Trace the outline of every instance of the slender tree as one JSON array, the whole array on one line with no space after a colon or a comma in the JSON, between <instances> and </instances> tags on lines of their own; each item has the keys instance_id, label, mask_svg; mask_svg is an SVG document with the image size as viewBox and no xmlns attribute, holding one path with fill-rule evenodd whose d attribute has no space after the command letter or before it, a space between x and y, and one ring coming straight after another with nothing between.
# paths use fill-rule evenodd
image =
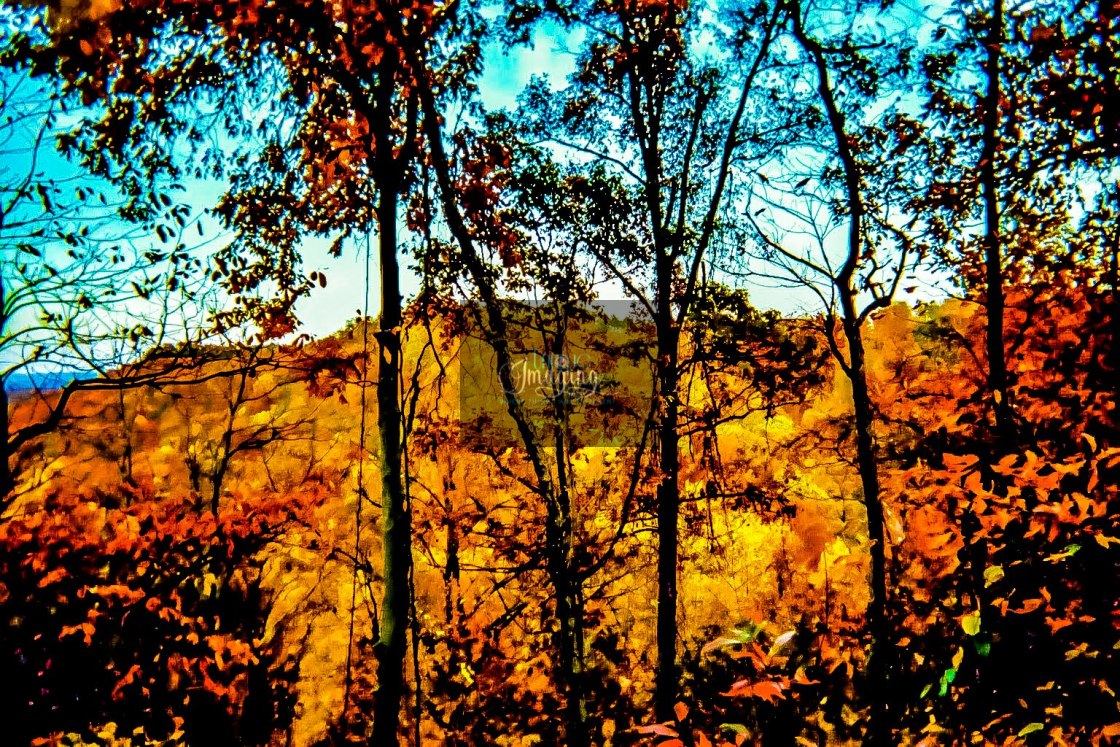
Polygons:
<instances>
[{"instance_id":1,"label":"slender tree","mask_svg":"<svg viewBox=\"0 0 1120 747\"><path fill-rule=\"evenodd\" d=\"M985 302L987 315L986 346L988 365L988 383L995 420L997 452L1005 452L1009 449L1014 427L1010 396L1004 334L1005 297L1004 288L1004 264L1000 223L1000 181L1001 141L1002 58L1005 41L1003 0L994 0L989 17L985 45L987 56L984 68L987 88L983 104L983 129L980 168L985 220L984 234Z\"/></svg>"},{"instance_id":2,"label":"slender tree","mask_svg":"<svg viewBox=\"0 0 1120 747\"><path fill-rule=\"evenodd\" d=\"M561 102L542 86L526 94L532 134L575 156L590 157L635 190L644 223L645 245L632 250L610 245L591 248L629 295L638 301L653 323L656 340L655 371L657 386L656 460L659 471L655 512L658 529L658 561L656 711L659 721L671 720L680 689L677 656L681 441L682 435L682 329L700 295L701 270L722 227L734 162L744 154L750 94L765 64L781 10L760 4L742 11L739 20L744 33L733 41L740 50L721 68L693 56L691 46L705 33L719 33L704 24L700 10L672 0L665 2L627 2L608 5L567 3L547 7L544 11L573 30L587 32L576 70ZM539 10L519 5L511 15L511 30L524 34L529 20L540 16Z\"/></svg>"},{"instance_id":3,"label":"slender tree","mask_svg":"<svg viewBox=\"0 0 1120 747\"><path fill-rule=\"evenodd\" d=\"M574 408L595 411L599 392L577 391L566 378L578 372L569 368L570 338L594 321L592 279L584 246L612 241L633 241L631 221L615 212L620 205L617 184L601 173L585 179L582 174L566 175L541 152L530 148L511 175L509 152L496 144L510 138L502 131L475 140L456 172L446 151L435 91L422 95L428 140L442 211L456 246L441 274L449 284L465 280L467 294L480 300L473 308L474 328L494 355L499 389L494 395L512 423L514 436L530 465L532 480L521 480L539 498L544 509L543 567L553 588L558 632L556 639L556 679L565 696L564 732L566 745L591 745L588 703L592 685L587 678L585 627L585 584L609 559L624 531L635 497L648 431L636 427L633 466L620 490L622 509L618 529L605 548L590 547L577 507L586 489L573 478L572 456L582 444L570 425ZM546 384L524 391L513 376L528 354L545 363ZM540 305L528 305L502 299L502 288L537 291L545 297ZM501 471L513 476L494 452L490 456ZM470 139L463 133L454 133L459 143Z\"/></svg>"},{"instance_id":4,"label":"slender tree","mask_svg":"<svg viewBox=\"0 0 1120 747\"><path fill-rule=\"evenodd\" d=\"M888 549L881 472L883 459L877 441L877 416L868 367L865 333L871 314L892 304L906 273L920 257L920 248L908 230L914 224L902 208L909 196L900 190L902 167L906 160L906 127L899 127L898 113L882 103L890 73L906 75L909 52L904 35L887 47L885 38L845 38L835 45L817 38L814 19L800 3L789 3L788 37L801 52L806 80L797 75L781 82L788 87L804 84L804 89L788 88L793 108L807 105L810 115L795 126L805 134L788 150L792 158L778 157L780 179L763 179L748 209L765 258L784 269L785 281L809 290L824 307L824 333L836 361L852 388L854 457L867 524L870 573L866 628L870 640L864 694L871 713L866 731L868 744L890 744L894 717L890 681L893 657L888 614ZM812 100L803 103L796 90L812 91ZM756 217L766 213L768 229ZM887 14L884 23L898 23Z\"/></svg>"}]
</instances>

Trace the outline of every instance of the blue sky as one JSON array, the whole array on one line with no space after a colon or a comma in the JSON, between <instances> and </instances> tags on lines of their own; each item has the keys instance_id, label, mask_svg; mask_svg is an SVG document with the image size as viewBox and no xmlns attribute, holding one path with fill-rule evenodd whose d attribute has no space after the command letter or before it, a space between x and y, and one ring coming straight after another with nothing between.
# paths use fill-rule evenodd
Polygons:
<instances>
[{"instance_id":1,"label":"blue sky","mask_svg":"<svg viewBox=\"0 0 1120 747\"><path fill-rule=\"evenodd\" d=\"M480 83L483 100L488 109L516 108L518 95L534 75L546 75L559 87L574 68L574 57L562 30L555 26L541 25L536 30L531 44L507 50L495 43L486 48L486 69ZM327 278L327 286L301 302L298 308L304 331L317 336L333 333L355 316L363 306L365 264L361 241L350 243L341 258L331 258L327 251L329 241L309 239L302 246L306 272L323 271ZM750 288L756 304L789 313L813 309L812 298L799 291L783 288L768 288L763 281ZM185 183L186 191L175 198L191 205L200 213L213 206L224 190L224 185L218 182L196 180ZM67 176L77 173L77 168L54 153L43 162L43 168L55 176ZM371 313L376 313L378 293L376 264L371 267ZM419 285L417 276L406 272L403 281L406 297L415 293ZM214 219L202 218L208 236L221 233ZM609 285L603 295L612 295Z\"/></svg>"},{"instance_id":2,"label":"blue sky","mask_svg":"<svg viewBox=\"0 0 1120 747\"><path fill-rule=\"evenodd\" d=\"M349 244L342 257L334 258L328 255L329 240L310 238L303 242L303 254L306 272L317 270L326 273L328 285L300 303L298 311L304 326L303 331L316 335L327 335L339 329L362 310L365 273L362 240ZM533 75L548 74L561 83L572 67L572 56L563 54L547 33L539 31L531 46L515 48L507 53L495 44L488 51L488 68L480 84L487 107L492 109L516 107L518 94ZM221 237L221 228L214 219L203 214L215 205L226 188L222 182L192 179L184 181L184 191L174 196L176 200L192 206L200 217L208 237ZM33 126L25 133L19 133L19 143L8 143L8 153L3 153L5 143L0 143L0 151L5 157L0 165L0 177L10 182L32 168L29 145L33 140ZM35 165L40 172L57 181L78 179L87 184L97 183L48 146L41 148ZM11 282L13 264L17 259L14 249L9 246L3 250L5 280ZM406 271L403 281L406 296L416 293L419 286L418 277ZM376 313L377 295L377 266L371 266L371 313ZM0 361L14 362L20 354L19 350L10 348L0 351ZM36 324L33 316L26 315L9 326L24 326ZM39 209L38 199L26 201L32 211ZM64 253L65 246L47 247L48 252ZM20 84L31 88L34 84L24 80Z\"/></svg>"}]
</instances>

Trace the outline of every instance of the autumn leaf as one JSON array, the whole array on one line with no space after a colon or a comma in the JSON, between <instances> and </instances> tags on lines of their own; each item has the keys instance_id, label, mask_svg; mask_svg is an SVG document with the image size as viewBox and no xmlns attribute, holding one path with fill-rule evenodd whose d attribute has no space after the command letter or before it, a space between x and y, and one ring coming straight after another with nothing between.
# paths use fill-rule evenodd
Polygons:
<instances>
[{"instance_id":1,"label":"autumn leaf","mask_svg":"<svg viewBox=\"0 0 1120 747\"><path fill-rule=\"evenodd\" d=\"M785 697L784 691L785 687L781 682L769 681L752 682L744 680L733 684L730 690L723 693L727 697L757 697L769 703Z\"/></svg>"},{"instance_id":2,"label":"autumn leaf","mask_svg":"<svg viewBox=\"0 0 1120 747\"><path fill-rule=\"evenodd\" d=\"M635 726L634 731L639 734L648 735L670 737L677 737L678 733L667 724L654 724L636 727Z\"/></svg>"}]
</instances>

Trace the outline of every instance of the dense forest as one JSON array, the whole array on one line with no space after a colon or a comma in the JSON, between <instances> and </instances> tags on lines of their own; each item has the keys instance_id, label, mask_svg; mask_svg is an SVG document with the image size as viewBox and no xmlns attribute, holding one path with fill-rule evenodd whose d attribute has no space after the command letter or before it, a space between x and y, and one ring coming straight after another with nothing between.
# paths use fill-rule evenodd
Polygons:
<instances>
[{"instance_id":1,"label":"dense forest","mask_svg":"<svg viewBox=\"0 0 1120 747\"><path fill-rule=\"evenodd\" d=\"M1102 745L1120 742L1120 328L1120 6L1113 0L880 0L447 0L14 0L0 4L0 391L5 435L0 488L0 744L79 747L386 746Z\"/></svg>"}]
</instances>

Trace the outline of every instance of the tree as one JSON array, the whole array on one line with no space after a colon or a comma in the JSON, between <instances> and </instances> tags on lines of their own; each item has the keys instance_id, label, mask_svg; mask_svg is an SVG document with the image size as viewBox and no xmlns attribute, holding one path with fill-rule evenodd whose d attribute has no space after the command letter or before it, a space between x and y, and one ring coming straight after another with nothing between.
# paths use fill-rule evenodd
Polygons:
<instances>
[{"instance_id":1,"label":"tree","mask_svg":"<svg viewBox=\"0 0 1120 747\"><path fill-rule=\"evenodd\" d=\"M814 36L827 31L799 2L789 6L787 33L799 51L808 76L781 81L790 96L790 108L806 107L804 118L797 125L805 134L779 153L782 182L763 180L756 199L746 208L753 214L773 210L768 228L751 218L763 257L786 272L786 281L810 290L824 307L824 334L836 361L851 386L854 417L855 460L866 514L870 564L870 597L865 623L870 640L864 697L871 710L866 736L869 744L890 744L893 694L889 686L893 662L888 614L887 541L874 401L868 375L865 328L874 311L890 306L906 273L921 256L905 224L907 195L899 190L906 150L905 129L898 126L899 118L882 104L883 89L892 77L908 72L909 51L905 38L887 47L885 24L862 37L844 36L823 41ZM806 102L796 94L811 91L813 98ZM899 23L885 14L884 23Z\"/></svg>"},{"instance_id":2,"label":"tree","mask_svg":"<svg viewBox=\"0 0 1120 747\"><path fill-rule=\"evenodd\" d=\"M1071 380L1093 380L1095 365L1080 369L1080 356L1069 350L1057 354L1063 335L1037 348L1031 336L1057 314L1107 361L1112 347L1098 338L1096 323L1109 302L1085 290L1108 274L1088 269L1108 266L1113 234L1108 223L1114 194L1103 175L1114 153L1109 117L1096 102L1113 84L1105 61L1111 53L1108 32L1090 41L1085 29L1109 29L1108 12L1098 15L1083 4L1065 4L1037 14L997 3L966 5L947 16L940 35L950 40L929 50L924 61L929 95L925 111L936 177L927 196L916 203L948 251L939 253L941 261L959 275L963 294L985 311L967 327L970 334L982 323L984 356L967 375L980 381L952 394L960 426L932 431L916 440L915 451L925 459L944 459L946 469L964 479L966 490L954 491L950 516L960 529L960 575L940 581L941 614L955 614L969 624L944 632L947 650L936 657L964 693L958 721L966 734L984 732L1001 720L1014 720L1015 700L1024 693L1006 678L1008 645L1034 650L1041 661L1048 655L1030 642L1030 623L990 609L1002 593L1005 553L1012 545L1027 558L1040 551L1016 529L991 527L990 501L1002 505L1025 490L1021 474L1010 466L1023 451L1047 451L1047 459L1062 461L1063 448L1047 446L1046 418L1039 413L1041 390L1030 382L1033 357L1045 355ZM975 95L967 81L979 78L985 87ZM965 345L977 338L962 339L958 332L950 344Z\"/></svg>"},{"instance_id":3,"label":"tree","mask_svg":"<svg viewBox=\"0 0 1120 747\"><path fill-rule=\"evenodd\" d=\"M240 302L241 315L231 320L252 319L269 338L285 335L293 327L292 303L315 282L299 276L299 240L307 234L331 236L339 253L346 237L377 228L381 299L378 331L377 416L382 487L383 591L377 651L379 669L372 742L380 745L397 742L409 604L410 518L402 480L402 422L399 398L401 305L398 216L419 146L417 81L424 77L414 64L424 60L442 26L454 15L429 3L383 2L334 6L314 1L262 6L255 4L166 3L155 0L98 9L56 22L52 42L30 52L43 69L56 69L86 102L108 101L101 119L87 128L86 152L107 151L111 160L129 169L180 173L174 148L180 144L198 153L195 163L228 177L232 187L216 210L238 238L215 262L226 289ZM219 132L243 145L240 157L224 160L223 146L207 148L207 136ZM280 116L245 121L242 106L248 97ZM156 39L182 45L182 56L162 56ZM471 68L470 51L453 65Z\"/></svg>"},{"instance_id":4,"label":"tree","mask_svg":"<svg viewBox=\"0 0 1120 747\"><path fill-rule=\"evenodd\" d=\"M659 721L670 720L678 699L677 624L678 533L681 500L680 481L682 330L701 293L701 275L710 249L723 228L734 162L745 154L747 101L767 58L781 8L755 4L736 12L743 33L734 39L738 51L717 63L706 61L691 49L706 34L720 35L720 28L706 22L701 10L671 0L667 2L571 3L552 5L514 4L509 20L510 31L523 41L536 20L544 15L586 33L576 73L559 103L543 81L527 93L530 134L578 157L588 157L633 190L644 224L638 247L604 245L591 248L632 298L636 299L654 323L656 341L658 486L656 514L658 526L658 657L656 710Z\"/></svg>"},{"instance_id":5,"label":"tree","mask_svg":"<svg viewBox=\"0 0 1120 747\"><path fill-rule=\"evenodd\" d=\"M495 117L495 131L475 140L462 131L452 134L465 153L455 174L443 149L443 134L433 100L425 102L433 164L445 216L457 244L445 252L450 259L435 278L451 285L464 281L470 334L477 334L496 360L494 391L460 394L462 403L482 394L482 425L498 424L462 442L489 455L499 472L529 489L543 509L543 542L530 545L528 568L541 563L554 593L556 680L565 697L564 740L569 745L590 745L588 651L585 635L587 587L591 578L609 562L633 512L649 435L648 396L637 384L612 381L613 364L628 357L640 368L650 357L645 345L616 317L620 308L596 308L595 274L586 247L635 241L632 213L615 180L604 173L562 169L538 149L498 145L510 142L507 122ZM620 447L622 478L609 492L620 504L618 523L605 541L589 528L588 509L604 481L581 481L572 465L585 446ZM488 356L465 344L460 359L462 387L485 375ZM501 289L534 295L539 302L524 303L500 298ZM542 379L525 387L517 378L519 371ZM509 459L503 455L511 442L525 455ZM522 477L516 463L524 459L530 476Z\"/></svg>"}]
</instances>

